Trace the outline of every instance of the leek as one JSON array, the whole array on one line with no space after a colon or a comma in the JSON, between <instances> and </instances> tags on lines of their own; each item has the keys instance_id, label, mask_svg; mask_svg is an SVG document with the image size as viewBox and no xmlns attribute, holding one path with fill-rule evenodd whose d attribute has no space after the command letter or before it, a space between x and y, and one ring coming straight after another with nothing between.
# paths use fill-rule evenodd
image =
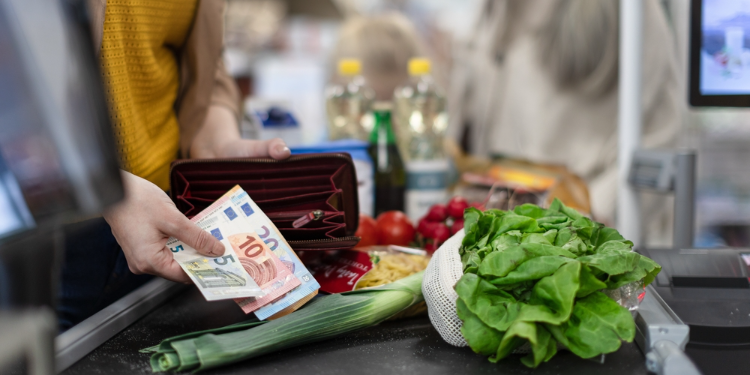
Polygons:
<instances>
[{"instance_id":1,"label":"leek","mask_svg":"<svg viewBox=\"0 0 750 375\"><path fill-rule=\"evenodd\" d=\"M188 334L165 340L157 346L145 349L144 351L156 351L150 359L153 372L174 371L203 370L237 362L286 348L319 341L375 325L424 300L421 290L423 271L397 281L376 287L357 290L350 292L319 297L300 310L281 318L266 323L250 322L217 329Z\"/></svg>"}]
</instances>

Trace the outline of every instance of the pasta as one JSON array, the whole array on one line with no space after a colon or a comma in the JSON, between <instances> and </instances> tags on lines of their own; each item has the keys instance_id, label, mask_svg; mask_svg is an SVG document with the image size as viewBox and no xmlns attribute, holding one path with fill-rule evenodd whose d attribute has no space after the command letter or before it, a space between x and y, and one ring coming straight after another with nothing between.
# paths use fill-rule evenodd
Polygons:
<instances>
[{"instance_id":1,"label":"pasta","mask_svg":"<svg viewBox=\"0 0 750 375\"><path fill-rule=\"evenodd\" d=\"M425 256L400 253L376 253L371 255L375 257L377 262L371 270L361 278L355 287L357 289L382 285L401 279L417 272L424 270L429 262L429 258Z\"/></svg>"},{"instance_id":2,"label":"pasta","mask_svg":"<svg viewBox=\"0 0 750 375\"><path fill-rule=\"evenodd\" d=\"M359 280L355 287L355 290L369 287L373 287L389 283L403 278L426 269L429 262L430 258L426 256L408 254L397 252L369 252L373 258L374 267ZM415 316L423 314L427 311L427 307L424 301L421 302L406 309L388 319L393 320Z\"/></svg>"}]
</instances>

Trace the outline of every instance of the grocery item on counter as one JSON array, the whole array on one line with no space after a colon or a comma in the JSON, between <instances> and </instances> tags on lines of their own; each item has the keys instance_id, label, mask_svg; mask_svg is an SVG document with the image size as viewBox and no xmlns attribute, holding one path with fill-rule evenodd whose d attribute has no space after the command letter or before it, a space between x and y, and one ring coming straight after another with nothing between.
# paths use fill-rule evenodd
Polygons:
<instances>
[{"instance_id":1,"label":"grocery item on counter","mask_svg":"<svg viewBox=\"0 0 750 375\"><path fill-rule=\"evenodd\" d=\"M429 262L429 257L422 255L411 254L395 251L374 251L369 253L374 259L372 269L359 279L355 286L355 290L369 287L373 287L386 284L406 277L410 275L424 270L427 266Z\"/></svg>"},{"instance_id":2,"label":"grocery item on counter","mask_svg":"<svg viewBox=\"0 0 750 375\"><path fill-rule=\"evenodd\" d=\"M361 62L356 59L343 59L338 61L338 76L336 82L326 87L326 111L328 122L328 140L351 139L368 140L372 127L372 116L369 112L375 97L373 89L366 85L365 79L361 74Z\"/></svg>"},{"instance_id":3,"label":"grocery item on counter","mask_svg":"<svg viewBox=\"0 0 750 375\"><path fill-rule=\"evenodd\" d=\"M266 323L252 322L178 336L162 341L159 345L141 350L152 354L150 361L153 372L204 370L234 363L276 351L320 341L376 325L414 305L423 301L421 289L423 272L420 272L397 281L376 287L319 297L308 304L305 308L283 317Z\"/></svg>"},{"instance_id":4,"label":"grocery item on counter","mask_svg":"<svg viewBox=\"0 0 750 375\"><path fill-rule=\"evenodd\" d=\"M365 248L376 245L386 245L409 246L414 242L416 232L414 226L406 215L400 211L388 211L379 215L377 220L364 214L360 214L359 226L355 235L362 238L356 248Z\"/></svg>"},{"instance_id":5,"label":"grocery item on counter","mask_svg":"<svg viewBox=\"0 0 750 375\"><path fill-rule=\"evenodd\" d=\"M378 240L378 244L385 245L392 245L409 246L414 239L415 231L414 226L406 215L400 211L388 211L380 214L376 220L376 235Z\"/></svg>"},{"instance_id":6,"label":"grocery item on counter","mask_svg":"<svg viewBox=\"0 0 750 375\"><path fill-rule=\"evenodd\" d=\"M513 211L467 209L464 216L465 229L436 252L426 270L423 289L433 325L447 342L460 346L467 345L493 362L499 361L524 345L530 353L520 360L528 367L536 367L554 357L559 347L566 348L583 359L616 351L623 341L631 342L635 334L635 325L629 309L634 309L642 298L644 286L653 281L661 267L652 260L633 251L631 242L625 239L614 229L595 222L555 198L548 210L532 204L517 206ZM620 298L625 307L607 296L615 290L629 290L629 298Z\"/></svg>"},{"instance_id":7,"label":"grocery item on counter","mask_svg":"<svg viewBox=\"0 0 750 375\"><path fill-rule=\"evenodd\" d=\"M443 142L448 123L445 97L434 81L431 75L431 63L429 59L421 58L414 58L409 61L408 68L410 81L394 90L394 127L397 137L399 151L405 164L406 172L405 212L411 220L416 221L425 215L430 206L447 200L449 161L444 149Z\"/></svg>"},{"instance_id":8,"label":"grocery item on counter","mask_svg":"<svg viewBox=\"0 0 750 375\"><path fill-rule=\"evenodd\" d=\"M368 215L360 212L359 219L359 225L357 231L355 232L355 236L360 237L360 241L356 247L365 247L369 246L378 245L378 239L376 229L377 225L375 219Z\"/></svg>"},{"instance_id":9,"label":"grocery item on counter","mask_svg":"<svg viewBox=\"0 0 750 375\"><path fill-rule=\"evenodd\" d=\"M446 205L440 204L433 205L424 217L419 220L417 230L419 234L417 242L422 247L429 253L433 253L443 243L451 236L455 234L464 227L464 220L463 216L466 208L473 207L481 210L485 210L483 204L479 202L473 202L469 203L466 199L460 196L455 196L450 199Z\"/></svg>"},{"instance_id":10,"label":"grocery item on counter","mask_svg":"<svg viewBox=\"0 0 750 375\"><path fill-rule=\"evenodd\" d=\"M454 140L445 139L446 152L454 163L460 178L452 194L463 196L470 201L482 201L486 207L507 210L525 203L530 203L546 207L556 198L570 207L587 214L591 212L588 188L584 180L562 165L536 163L531 161L501 157L490 159L465 154Z\"/></svg>"},{"instance_id":11,"label":"grocery item on counter","mask_svg":"<svg viewBox=\"0 0 750 375\"><path fill-rule=\"evenodd\" d=\"M374 202L376 215L386 211L396 210L403 211L404 207L404 198L406 183L406 174L403 162L396 144L395 137L391 122L391 106L387 103L376 103L373 107L373 112L375 119L375 123L369 139L370 144L369 153L373 161L374 168L375 196Z\"/></svg>"},{"instance_id":12,"label":"grocery item on counter","mask_svg":"<svg viewBox=\"0 0 750 375\"><path fill-rule=\"evenodd\" d=\"M320 291L328 293L340 293L363 288L381 285L395 281L425 269L429 261L429 257L422 251L410 251L409 253L398 250L400 247L378 246L372 246L361 250L351 250L339 251L310 266L311 271L320 284Z\"/></svg>"}]
</instances>

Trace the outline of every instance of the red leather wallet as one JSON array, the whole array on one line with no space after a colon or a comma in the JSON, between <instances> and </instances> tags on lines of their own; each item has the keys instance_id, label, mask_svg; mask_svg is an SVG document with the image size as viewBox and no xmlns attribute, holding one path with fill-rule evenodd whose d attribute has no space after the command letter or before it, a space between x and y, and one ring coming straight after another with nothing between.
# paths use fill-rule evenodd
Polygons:
<instances>
[{"instance_id":1,"label":"red leather wallet","mask_svg":"<svg viewBox=\"0 0 750 375\"><path fill-rule=\"evenodd\" d=\"M194 159L178 160L172 163L170 174L170 194L178 209L188 217L196 215L238 183L273 222L295 251L308 250L339 250L353 248L361 239L353 235L357 229L359 218L357 179L354 165L350 156L344 153L294 155L283 161L266 158L230 159Z\"/></svg>"}]
</instances>

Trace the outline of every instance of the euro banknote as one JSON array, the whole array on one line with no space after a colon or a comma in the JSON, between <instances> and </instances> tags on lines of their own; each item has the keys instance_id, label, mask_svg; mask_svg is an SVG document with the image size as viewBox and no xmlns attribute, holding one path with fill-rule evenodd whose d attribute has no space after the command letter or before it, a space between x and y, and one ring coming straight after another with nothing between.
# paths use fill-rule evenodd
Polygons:
<instances>
[{"instance_id":1,"label":"euro banknote","mask_svg":"<svg viewBox=\"0 0 750 375\"><path fill-rule=\"evenodd\" d=\"M250 226L268 246L290 269L299 280L301 284L281 298L254 311L258 319L263 320L296 310L316 295L320 286L313 276L302 263L273 223L249 196L245 191L237 186L230 191L231 200L248 222Z\"/></svg>"},{"instance_id":2,"label":"euro banknote","mask_svg":"<svg viewBox=\"0 0 750 375\"><path fill-rule=\"evenodd\" d=\"M170 238L167 242L167 246L172 252L174 258L179 264L208 301L249 297L259 297L263 295L263 291L245 270L230 242L230 236L246 232L249 225L242 216L238 215L229 195L225 195L192 219L200 228L208 232L222 242L225 248L225 253L218 257L208 257L200 254L193 248L175 238Z\"/></svg>"},{"instance_id":3,"label":"euro banknote","mask_svg":"<svg viewBox=\"0 0 750 375\"><path fill-rule=\"evenodd\" d=\"M249 230L249 225L247 231L230 236L229 240L246 272L252 277L261 288L263 292L262 296L235 300L246 314L255 311L281 297L296 287L300 285L300 281L292 272L290 266L281 261L255 233Z\"/></svg>"}]
</instances>

